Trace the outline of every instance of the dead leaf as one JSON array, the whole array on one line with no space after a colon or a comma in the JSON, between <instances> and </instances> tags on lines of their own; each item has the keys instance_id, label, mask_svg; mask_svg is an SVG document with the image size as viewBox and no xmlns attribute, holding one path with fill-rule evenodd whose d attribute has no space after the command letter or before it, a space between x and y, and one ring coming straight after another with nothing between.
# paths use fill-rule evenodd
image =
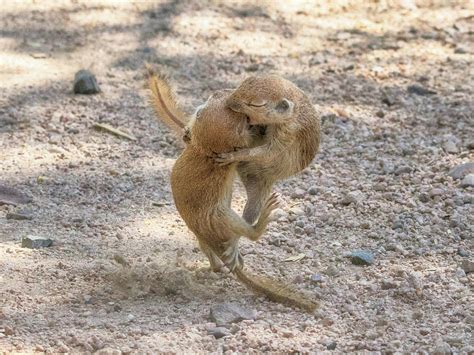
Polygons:
<instances>
[{"instance_id":1,"label":"dead leaf","mask_svg":"<svg viewBox=\"0 0 474 355\"><path fill-rule=\"evenodd\" d=\"M111 126L111 125L103 123L96 123L92 126L96 129L100 130L104 130L114 135L125 138L134 141L138 140L135 137L124 132Z\"/></svg>"},{"instance_id":2,"label":"dead leaf","mask_svg":"<svg viewBox=\"0 0 474 355\"><path fill-rule=\"evenodd\" d=\"M301 253L300 254L294 255L287 258L282 261L289 262L294 262L299 261L305 258L307 254Z\"/></svg>"}]
</instances>

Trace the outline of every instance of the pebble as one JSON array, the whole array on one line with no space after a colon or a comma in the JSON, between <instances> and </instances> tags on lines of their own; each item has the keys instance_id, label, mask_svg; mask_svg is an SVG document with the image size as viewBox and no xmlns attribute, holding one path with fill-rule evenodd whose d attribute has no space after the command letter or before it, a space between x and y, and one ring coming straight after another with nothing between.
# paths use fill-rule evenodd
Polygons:
<instances>
[{"instance_id":1,"label":"pebble","mask_svg":"<svg viewBox=\"0 0 474 355\"><path fill-rule=\"evenodd\" d=\"M394 289L399 287L399 284L396 282L392 280L382 280L381 285L381 289L384 290Z\"/></svg>"},{"instance_id":2,"label":"pebble","mask_svg":"<svg viewBox=\"0 0 474 355\"><path fill-rule=\"evenodd\" d=\"M73 87L73 92L76 94L83 94L87 95L99 93L100 89L95 76L88 70L83 69L78 71L75 75Z\"/></svg>"},{"instance_id":3,"label":"pebble","mask_svg":"<svg viewBox=\"0 0 474 355\"><path fill-rule=\"evenodd\" d=\"M436 92L432 90L426 88L422 86L417 84L412 84L414 85L409 85L407 88L408 93L417 95L421 96L432 95L436 94Z\"/></svg>"},{"instance_id":4,"label":"pebble","mask_svg":"<svg viewBox=\"0 0 474 355\"><path fill-rule=\"evenodd\" d=\"M448 140L442 144L442 149L443 147L444 151L450 154L454 154L459 153L459 149L456 144L456 143L450 140Z\"/></svg>"},{"instance_id":5,"label":"pebble","mask_svg":"<svg viewBox=\"0 0 474 355\"><path fill-rule=\"evenodd\" d=\"M339 274L339 270L333 265L331 265L326 268L325 273L327 276L334 277L338 275Z\"/></svg>"},{"instance_id":6,"label":"pebble","mask_svg":"<svg viewBox=\"0 0 474 355\"><path fill-rule=\"evenodd\" d=\"M467 174L462 180L460 186L463 187L473 187L474 185L474 174Z\"/></svg>"},{"instance_id":7,"label":"pebble","mask_svg":"<svg viewBox=\"0 0 474 355\"><path fill-rule=\"evenodd\" d=\"M467 174L470 174L474 173L474 162L467 162L469 163L465 163L458 165L451 170L448 174L450 176L454 179L460 179L464 178Z\"/></svg>"},{"instance_id":8,"label":"pebble","mask_svg":"<svg viewBox=\"0 0 474 355\"><path fill-rule=\"evenodd\" d=\"M457 252L459 256L464 257L469 257L470 255L470 253L464 249L462 248L458 248Z\"/></svg>"},{"instance_id":9,"label":"pebble","mask_svg":"<svg viewBox=\"0 0 474 355\"><path fill-rule=\"evenodd\" d=\"M350 255L351 260L352 264L357 265L372 265L374 261L374 257L372 253L370 251L362 250L356 250L358 251L353 251Z\"/></svg>"},{"instance_id":10,"label":"pebble","mask_svg":"<svg viewBox=\"0 0 474 355\"><path fill-rule=\"evenodd\" d=\"M318 188L313 186L312 188L311 186L308 190L308 194L310 195L314 195L313 196L318 194Z\"/></svg>"},{"instance_id":11,"label":"pebble","mask_svg":"<svg viewBox=\"0 0 474 355\"><path fill-rule=\"evenodd\" d=\"M466 275L468 273L474 272L474 261L470 260L463 260L461 263L461 268L465 271Z\"/></svg>"},{"instance_id":12,"label":"pebble","mask_svg":"<svg viewBox=\"0 0 474 355\"><path fill-rule=\"evenodd\" d=\"M337 346L337 342L332 342L328 344L326 348L328 350L335 350Z\"/></svg>"},{"instance_id":13,"label":"pebble","mask_svg":"<svg viewBox=\"0 0 474 355\"><path fill-rule=\"evenodd\" d=\"M6 218L8 219L15 220L32 220L33 218L32 214L28 211L20 211L16 212L11 212L6 214Z\"/></svg>"},{"instance_id":14,"label":"pebble","mask_svg":"<svg viewBox=\"0 0 474 355\"><path fill-rule=\"evenodd\" d=\"M410 173L412 170L412 168L404 165L405 166L400 166L395 169L394 174L396 175L400 175Z\"/></svg>"},{"instance_id":15,"label":"pebble","mask_svg":"<svg viewBox=\"0 0 474 355\"><path fill-rule=\"evenodd\" d=\"M439 343L438 343L432 353L434 355L447 355L452 354L452 351L450 345L445 342L441 342Z\"/></svg>"},{"instance_id":16,"label":"pebble","mask_svg":"<svg viewBox=\"0 0 474 355\"><path fill-rule=\"evenodd\" d=\"M355 204L359 202L361 198L361 194L360 191L353 191L346 194L341 201L341 204L345 206L352 204Z\"/></svg>"},{"instance_id":17,"label":"pebble","mask_svg":"<svg viewBox=\"0 0 474 355\"><path fill-rule=\"evenodd\" d=\"M53 240L49 238L42 237L29 235L30 236L23 237L21 241L21 246L25 248L36 249L40 248L49 247L53 244Z\"/></svg>"},{"instance_id":18,"label":"pebble","mask_svg":"<svg viewBox=\"0 0 474 355\"><path fill-rule=\"evenodd\" d=\"M324 281L322 275L318 274L312 274L310 277L311 282L315 283L316 284L322 283Z\"/></svg>"},{"instance_id":19,"label":"pebble","mask_svg":"<svg viewBox=\"0 0 474 355\"><path fill-rule=\"evenodd\" d=\"M255 320L257 315L256 310L252 310L243 307L235 303L223 303L211 307L210 312L210 318L218 327L228 325L232 323L236 323L245 320Z\"/></svg>"},{"instance_id":20,"label":"pebble","mask_svg":"<svg viewBox=\"0 0 474 355\"><path fill-rule=\"evenodd\" d=\"M303 209L299 207L295 207L297 206L293 207L289 209L289 213L297 216L301 216L305 215L305 213Z\"/></svg>"},{"instance_id":21,"label":"pebble","mask_svg":"<svg viewBox=\"0 0 474 355\"><path fill-rule=\"evenodd\" d=\"M212 327L207 330L208 332L208 334L212 335L217 339L219 339L225 336L230 334L230 331L227 329L223 327Z\"/></svg>"},{"instance_id":22,"label":"pebble","mask_svg":"<svg viewBox=\"0 0 474 355\"><path fill-rule=\"evenodd\" d=\"M291 195L292 198L297 198L299 199L304 198L305 194L306 196L306 191L300 188L296 188L294 192Z\"/></svg>"}]
</instances>

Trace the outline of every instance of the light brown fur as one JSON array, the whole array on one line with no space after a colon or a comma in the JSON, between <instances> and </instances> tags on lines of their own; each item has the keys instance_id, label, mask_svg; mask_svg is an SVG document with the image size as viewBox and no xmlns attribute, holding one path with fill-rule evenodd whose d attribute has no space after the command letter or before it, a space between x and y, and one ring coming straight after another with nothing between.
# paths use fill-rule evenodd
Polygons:
<instances>
[{"instance_id":1,"label":"light brown fur","mask_svg":"<svg viewBox=\"0 0 474 355\"><path fill-rule=\"evenodd\" d=\"M194 124L190 127L191 131L189 143L173 166L171 178L171 186L176 206L184 221L197 238L201 249L207 256L213 269L217 270L221 268L224 262L243 283L256 292L264 294L273 301L292 305L312 312L317 307L317 303L295 293L290 289L270 279L248 275L243 269L243 262L238 249L239 237L244 236L256 241L265 230L272 210L278 207L278 195L271 195L265 202L256 225L250 225L231 209L231 201L233 181L236 175L236 163L223 166L217 165L212 157L217 154L250 147L258 140L258 134L249 127L246 116L232 111L225 106L225 102L229 95L229 91L220 91L211 96L206 104L196 112Z\"/></svg>"},{"instance_id":2,"label":"light brown fur","mask_svg":"<svg viewBox=\"0 0 474 355\"><path fill-rule=\"evenodd\" d=\"M266 132L263 145L217 155L216 160L222 164L240 162L238 168L239 174L247 191L248 199L243 216L246 221L253 223L257 218L263 203L268 197L275 182L291 176L299 172L309 165L318 151L320 142L320 117L308 98L301 90L288 80L275 75L252 76L244 80L240 85L229 97L227 104L233 111L242 113L248 116L252 125L266 125Z\"/></svg>"}]
</instances>

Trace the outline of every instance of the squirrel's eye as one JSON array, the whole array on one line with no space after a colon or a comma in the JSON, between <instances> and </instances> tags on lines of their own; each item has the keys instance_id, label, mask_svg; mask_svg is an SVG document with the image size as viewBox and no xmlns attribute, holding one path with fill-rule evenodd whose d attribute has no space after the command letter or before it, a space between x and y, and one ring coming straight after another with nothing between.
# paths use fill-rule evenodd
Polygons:
<instances>
[{"instance_id":1,"label":"squirrel's eye","mask_svg":"<svg viewBox=\"0 0 474 355\"><path fill-rule=\"evenodd\" d=\"M264 101L256 101L248 103L248 106L257 107L262 107L266 105L266 102Z\"/></svg>"}]
</instances>

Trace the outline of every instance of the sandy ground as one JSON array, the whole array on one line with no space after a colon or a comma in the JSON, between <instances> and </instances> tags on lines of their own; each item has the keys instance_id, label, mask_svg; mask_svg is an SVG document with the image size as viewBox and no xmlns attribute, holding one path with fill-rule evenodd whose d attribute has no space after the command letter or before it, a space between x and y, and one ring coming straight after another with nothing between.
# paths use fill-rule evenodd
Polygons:
<instances>
[{"instance_id":1,"label":"sandy ground","mask_svg":"<svg viewBox=\"0 0 474 355\"><path fill-rule=\"evenodd\" d=\"M55 1L21 2L3 1L0 22L0 184L16 188L34 199L24 206L0 205L0 353L33 352L170 353L277 351L281 352L336 351L411 351L472 353L474 324L473 273L467 272L473 259L473 188L447 174L454 166L474 160L473 73L474 6L468 1L363 1L311 2L229 2L207 1L127 4L110 1ZM155 118L145 99L143 62L162 65L169 72L186 107L191 110L216 89L235 87L243 78L256 72L275 72L297 83L323 111L323 143L317 159L301 174L276 186L286 202L283 213L258 243L242 242L247 267L279 279L320 299L321 307L313 316L257 297L228 275L213 274L171 201L169 172L180 150L179 141ZM226 336L217 340L211 333L210 307L229 300L258 313L256 319L230 325ZM73 74L83 67L96 74L102 93L90 97L72 94ZM53 238L52 247L35 250L20 247L20 239L28 234ZM134 142L92 129L97 122L110 124L138 137ZM370 251L376 260L369 266L353 266L348 253L360 249ZM240 211L246 198L237 182L234 207ZM23 210L32 220L7 219L7 214ZM418 85L435 93L407 90L410 85ZM299 261L283 261L295 255Z\"/></svg>"}]
</instances>

